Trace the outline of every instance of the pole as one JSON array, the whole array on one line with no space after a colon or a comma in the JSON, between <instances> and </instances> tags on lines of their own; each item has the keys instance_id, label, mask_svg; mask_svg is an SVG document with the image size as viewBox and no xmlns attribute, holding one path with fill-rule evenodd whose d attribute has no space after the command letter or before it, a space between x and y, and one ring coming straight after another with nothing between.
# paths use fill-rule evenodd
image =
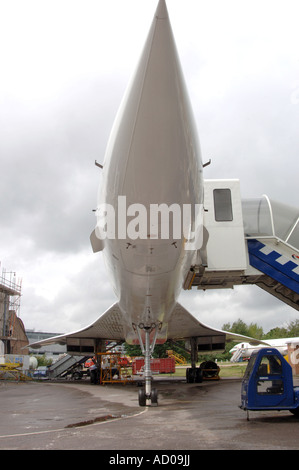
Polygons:
<instances>
[{"instance_id":1,"label":"pole","mask_svg":"<svg viewBox=\"0 0 299 470\"><path fill-rule=\"evenodd\" d=\"M149 399L151 395L151 373L150 358L151 354L150 343L150 333L151 329L149 328L144 328L145 332L145 367L144 371L145 381L145 394L147 399Z\"/></svg>"}]
</instances>

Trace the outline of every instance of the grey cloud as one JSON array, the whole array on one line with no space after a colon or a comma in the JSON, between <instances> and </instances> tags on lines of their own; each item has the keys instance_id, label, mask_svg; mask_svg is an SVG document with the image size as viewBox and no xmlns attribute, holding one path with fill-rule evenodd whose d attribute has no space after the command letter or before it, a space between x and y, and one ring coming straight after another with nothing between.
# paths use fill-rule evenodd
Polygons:
<instances>
[{"instance_id":1,"label":"grey cloud","mask_svg":"<svg viewBox=\"0 0 299 470\"><path fill-rule=\"evenodd\" d=\"M102 161L112 124L130 74L138 58L155 6L141 7L140 1L130 0L125 6L121 0L110 2L91 2L87 10L77 1L71 10L67 1L51 2L51 10L38 2L19 2L18 17L8 2L1 5L2 19L8 27L1 30L4 44L2 74L0 78L0 260L5 268L15 270L23 279L21 314L28 324L58 332L82 326L101 313L115 300L101 257L90 252L89 235L95 224L94 214L100 170L94 166L94 160ZM298 206L298 135L299 101L295 92L299 82L298 30L296 20L296 2L286 1L283 6L273 5L270 12L259 2L218 2L214 5L191 0L185 10L179 0L172 0L168 5L198 128L204 161L212 158L212 164L204 170L205 178L240 178L242 197L258 197L264 193L284 203ZM219 327L240 317L260 323L268 328L281 324L296 312L262 291L238 288L230 292L182 293L183 302L205 322ZM70 258L77 255L77 272L70 276ZM55 283L55 273L65 280L64 289ZM52 289L51 299L44 293L47 288Z\"/></svg>"}]
</instances>

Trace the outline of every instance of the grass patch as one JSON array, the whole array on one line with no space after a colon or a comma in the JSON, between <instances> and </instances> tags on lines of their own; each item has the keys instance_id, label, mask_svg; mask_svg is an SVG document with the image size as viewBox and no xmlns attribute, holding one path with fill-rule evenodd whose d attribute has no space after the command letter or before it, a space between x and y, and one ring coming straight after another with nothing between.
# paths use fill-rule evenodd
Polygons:
<instances>
[{"instance_id":1,"label":"grass patch","mask_svg":"<svg viewBox=\"0 0 299 470\"><path fill-rule=\"evenodd\" d=\"M245 363L240 363L234 364L229 362L225 363L218 362L218 366L220 367L220 371L219 376L224 378L235 377L242 378L245 372L247 366L247 362ZM188 365L184 366L176 366L176 368L175 373L171 374L163 374L163 375L175 377L185 377L186 375L186 369L187 367L191 367L189 363ZM199 366L199 364L196 365Z\"/></svg>"},{"instance_id":2,"label":"grass patch","mask_svg":"<svg viewBox=\"0 0 299 470\"><path fill-rule=\"evenodd\" d=\"M247 365L247 361L246 363L234 364L223 364L219 363L220 371L220 377L238 377L242 378L244 375Z\"/></svg>"}]
</instances>

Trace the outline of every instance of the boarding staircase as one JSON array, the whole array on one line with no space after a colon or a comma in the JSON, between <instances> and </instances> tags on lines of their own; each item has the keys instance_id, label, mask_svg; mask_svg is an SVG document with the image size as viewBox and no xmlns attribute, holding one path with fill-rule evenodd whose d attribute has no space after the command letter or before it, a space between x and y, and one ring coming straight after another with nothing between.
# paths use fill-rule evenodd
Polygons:
<instances>
[{"instance_id":1,"label":"boarding staircase","mask_svg":"<svg viewBox=\"0 0 299 470\"><path fill-rule=\"evenodd\" d=\"M48 376L50 379L54 379L65 375L69 372L71 372L77 368L78 367L85 363L88 358L88 357L77 356L73 356L66 354L48 368Z\"/></svg>"},{"instance_id":2,"label":"boarding staircase","mask_svg":"<svg viewBox=\"0 0 299 470\"><path fill-rule=\"evenodd\" d=\"M270 200L266 195L260 199L252 200L241 200L240 211L242 217L243 233L239 238L243 238L242 244L244 245L245 257L245 264L236 267L228 266L227 269L215 267L215 262L210 262L209 255L209 246L207 241L204 253L199 252L199 258L202 262L192 266L185 281L184 290L195 287L200 290L226 288L232 288L236 285L256 285L295 309L299 311L299 210ZM230 248L228 241L224 246L225 240L230 240L230 235L233 231L229 231L230 227L227 222L227 238L225 232L225 224L221 223L222 229L223 250L231 251L233 257L236 251L235 240ZM220 231L215 222L215 229L212 223L209 229L213 237L213 230ZM211 206L206 210L212 212Z\"/></svg>"},{"instance_id":3,"label":"boarding staircase","mask_svg":"<svg viewBox=\"0 0 299 470\"><path fill-rule=\"evenodd\" d=\"M175 364L178 365L183 365L187 364L186 358L183 356L172 350L167 350L166 352L168 356L168 357L176 359L175 360Z\"/></svg>"},{"instance_id":4,"label":"boarding staircase","mask_svg":"<svg viewBox=\"0 0 299 470\"><path fill-rule=\"evenodd\" d=\"M230 361L236 363L234 362L239 362L240 358L241 358L244 351L244 349L240 348L236 350L233 354L230 360Z\"/></svg>"},{"instance_id":5,"label":"boarding staircase","mask_svg":"<svg viewBox=\"0 0 299 470\"><path fill-rule=\"evenodd\" d=\"M250 265L254 268L264 274L254 283L263 289L294 308L299 311L299 251L290 246L275 236L273 239L251 239L247 240Z\"/></svg>"}]
</instances>

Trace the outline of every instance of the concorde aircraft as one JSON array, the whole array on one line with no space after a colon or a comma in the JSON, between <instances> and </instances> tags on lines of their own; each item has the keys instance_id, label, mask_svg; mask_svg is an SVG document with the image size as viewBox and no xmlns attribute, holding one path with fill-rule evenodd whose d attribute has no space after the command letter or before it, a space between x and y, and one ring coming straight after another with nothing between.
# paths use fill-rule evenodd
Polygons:
<instances>
[{"instance_id":1,"label":"concorde aircraft","mask_svg":"<svg viewBox=\"0 0 299 470\"><path fill-rule=\"evenodd\" d=\"M190 289L194 286L201 289L231 287L235 284L257 284L268 290L272 289L272 278L249 262L247 242L244 236L244 214L249 206L249 220L255 207L257 214L272 212L267 198L243 207L241 200L238 181L203 180L204 167L193 116L172 32L165 0L160 0L136 70L126 92L115 120L103 162L99 164L102 180L99 192L96 227L90 237L93 252L102 252L118 300L92 324L81 330L30 345L36 347L53 342L66 344L69 354L91 354L102 351L105 340L126 341L130 343L140 343L145 359L144 375L145 387L139 390L139 405L157 405L157 390L152 388L150 358L155 345L168 339L188 341L191 349L191 367L187 372L187 382L200 381L200 368L196 367L199 352L224 351L226 341L244 341L254 343L253 339L208 327L199 321L177 302L181 289ZM298 308L298 290L288 302ZM292 246L290 256L299 254ZM275 295L287 298L274 290ZM298 258L293 261L298 268Z\"/></svg>"}]
</instances>

